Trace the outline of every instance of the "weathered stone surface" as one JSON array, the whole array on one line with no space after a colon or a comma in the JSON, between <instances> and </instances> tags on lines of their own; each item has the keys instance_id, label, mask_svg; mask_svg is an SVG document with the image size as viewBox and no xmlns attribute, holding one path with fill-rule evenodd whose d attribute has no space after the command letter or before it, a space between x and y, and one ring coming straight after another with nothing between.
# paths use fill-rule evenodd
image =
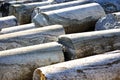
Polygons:
<instances>
[{"instance_id":1,"label":"weathered stone surface","mask_svg":"<svg viewBox=\"0 0 120 80\"><path fill-rule=\"evenodd\" d=\"M9 14L9 6L15 4L21 4L34 2L34 0L21 0L23 1L19 0L17 1L8 1L10 2L6 1L8 2L4 1L1 5L0 8L0 12L1 12L3 17L6 16L10 15Z\"/></svg>"},{"instance_id":2,"label":"weathered stone surface","mask_svg":"<svg viewBox=\"0 0 120 80\"><path fill-rule=\"evenodd\" d=\"M52 1L54 3L63 3L73 1L75 0L49 0L47 1Z\"/></svg>"},{"instance_id":3,"label":"weathered stone surface","mask_svg":"<svg viewBox=\"0 0 120 80\"><path fill-rule=\"evenodd\" d=\"M96 2L100 4L104 9L106 13L111 13L120 11L120 0L93 0L91 1Z\"/></svg>"},{"instance_id":4,"label":"weathered stone surface","mask_svg":"<svg viewBox=\"0 0 120 80\"><path fill-rule=\"evenodd\" d=\"M27 46L39 44L44 43L56 41L58 40L58 36L65 34L63 27L64 26L58 25L50 25L52 26L48 26L41 28L32 29L23 31L17 32L6 34L0 35L0 51L2 50L6 50L15 48Z\"/></svg>"},{"instance_id":5,"label":"weathered stone surface","mask_svg":"<svg viewBox=\"0 0 120 80\"><path fill-rule=\"evenodd\" d=\"M21 4L23 5L19 4L11 5L10 8L9 15L13 15L17 17L19 23L22 24L26 24L31 22L31 15L35 7L40 6L50 5L52 3L48 1L43 1L45 2L37 2L31 3Z\"/></svg>"},{"instance_id":6,"label":"weathered stone surface","mask_svg":"<svg viewBox=\"0 0 120 80\"><path fill-rule=\"evenodd\" d=\"M99 4L95 3L91 3L89 4L81 5L72 7L64 8L56 10L46 12L42 12L35 16L32 21L33 21L33 24L34 22L36 26L42 26L40 27L54 24L60 24L64 26L66 34L67 33L71 33L78 32L87 31L95 28L94 27L94 26L96 22L100 17L105 16L105 13L103 9Z\"/></svg>"},{"instance_id":7,"label":"weathered stone surface","mask_svg":"<svg viewBox=\"0 0 120 80\"><path fill-rule=\"evenodd\" d=\"M62 45L59 44L55 42L50 43L42 44L31 46L20 48L8 50L2 51L0 51L0 80L32 80L32 75L34 70L39 67L42 66L53 64L60 62L63 62L64 60L64 56L62 50Z\"/></svg>"},{"instance_id":8,"label":"weathered stone surface","mask_svg":"<svg viewBox=\"0 0 120 80\"><path fill-rule=\"evenodd\" d=\"M36 2L36 1L42 1L42 0L3 0L3 1L5 1L5 2L12 2L12 1L15 2L16 1L16 2L21 2L21 1L24 1L24 2L26 1L27 2L27 1L33 1L33 2ZM2 0L1 0L2 1Z\"/></svg>"},{"instance_id":9,"label":"weathered stone surface","mask_svg":"<svg viewBox=\"0 0 120 80\"><path fill-rule=\"evenodd\" d=\"M8 16L6 17L1 17L0 20L0 29L10 27L18 25L18 23L16 17L12 16Z\"/></svg>"},{"instance_id":10,"label":"weathered stone surface","mask_svg":"<svg viewBox=\"0 0 120 80\"><path fill-rule=\"evenodd\" d=\"M2 12L1 11L2 11L1 7L4 2L4 0L0 0L0 13L0 17L2 17Z\"/></svg>"},{"instance_id":11,"label":"weathered stone surface","mask_svg":"<svg viewBox=\"0 0 120 80\"><path fill-rule=\"evenodd\" d=\"M88 0L81 0L79 1L72 1L64 3L56 4L50 5L42 6L35 8L33 12L31 17L33 18L35 15L41 12L47 12L48 11L60 9L69 7L73 6L71 7L84 4L90 3L90 1Z\"/></svg>"},{"instance_id":12,"label":"weathered stone surface","mask_svg":"<svg viewBox=\"0 0 120 80\"><path fill-rule=\"evenodd\" d=\"M120 0L79 0L82 1L87 1L99 3L104 9L106 13L111 13L120 11ZM72 0L51 0L55 3L61 3L70 1L74 1Z\"/></svg>"},{"instance_id":13,"label":"weathered stone surface","mask_svg":"<svg viewBox=\"0 0 120 80\"><path fill-rule=\"evenodd\" d=\"M83 57L94 55L104 53L108 51L116 50L117 48L119 51L120 47L120 29L112 29L114 30L110 29L112 30L107 30L99 31L89 32L79 33L73 34L63 35L59 37L59 42L65 46L66 58L66 59L71 60L69 59L74 59L78 58Z\"/></svg>"},{"instance_id":14,"label":"weathered stone surface","mask_svg":"<svg viewBox=\"0 0 120 80\"><path fill-rule=\"evenodd\" d=\"M120 28L120 22L119 24L120 20L120 12L115 12L117 13L107 14L107 15L103 17L98 20L95 26L95 30L104 30L113 29Z\"/></svg>"},{"instance_id":15,"label":"weathered stone surface","mask_svg":"<svg viewBox=\"0 0 120 80\"><path fill-rule=\"evenodd\" d=\"M34 24L35 23L29 23L31 24L27 24L15 26L7 28L2 28L0 32L0 34L4 34L11 33L19 31L27 30L36 28Z\"/></svg>"},{"instance_id":16,"label":"weathered stone surface","mask_svg":"<svg viewBox=\"0 0 120 80\"><path fill-rule=\"evenodd\" d=\"M56 64L44 67L39 68L34 71L33 80L120 80L120 51L115 51L113 52L112 52L104 54L93 56L88 57L80 59L78 59L66 62Z\"/></svg>"}]
</instances>

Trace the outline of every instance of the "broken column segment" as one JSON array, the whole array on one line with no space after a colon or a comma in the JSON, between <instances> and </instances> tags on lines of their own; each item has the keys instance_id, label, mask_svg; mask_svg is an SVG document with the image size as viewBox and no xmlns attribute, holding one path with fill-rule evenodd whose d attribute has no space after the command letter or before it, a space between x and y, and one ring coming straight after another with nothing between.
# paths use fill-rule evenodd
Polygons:
<instances>
[{"instance_id":1,"label":"broken column segment","mask_svg":"<svg viewBox=\"0 0 120 80\"><path fill-rule=\"evenodd\" d=\"M19 4L12 5L11 4L10 9L9 13L10 11L9 15L13 15L17 17L16 18L18 19L19 24L26 24L31 22L31 17L32 11L33 11L35 7L40 6L50 5L52 3L48 1L43 1L45 2L37 2L31 3L21 4L23 5Z\"/></svg>"},{"instance_id":2,"label":"broken column segment","mask_svg":"<svg viewBox=\"0 0 120 80\"><path fill-rule=\"evenodd\" d=\"M91 2L87 0L81 0L79 1L72 1L63 3L50 5L42 6L35 8L32 14L32 18L37 14L41 12L45 12L49 11L54 10L65 8L73 6L81 5L86 4Z\"/></svg>"},{"instance_id":3,"label":"broken column segment","mask_svg":"<svg viewBox=\"0 0 120 80\"><path fill-rule=\"evenodd\" d=\"M117 50L115 49L120 49L120 29L110 29L112 30L107 30L99 31L89 32L79 33L73 34L63 35L59 37L59 43L60 43L65 46L65 52L66 52L65 56L67 60L79 58L93 55L104 53L108 51Z\"/></svg>"},{"instance_id":4,"label":"broken column segment","mask_svg":"<svg viewBox=\"0 0 120 80\"><path fill-rule=\"evenodd\" d=\"M58 40L58 36L65 34L63 27L64 26L58 25L52 25L50 26L45 26L47 27L33 29L22 31L12 33L0 35L0 51L5 50L16 48L21 47L33 45L45 43L50 42L56 41Z\"/></svg>"},{"instance_id":5,"label":"broken column segment","mask_svg":"<svg viewBox=\"0 0 120 80\"><path fill-rule=\"evenodd\" d=\"M116 13L107 14L107 15L103 17L98 20L95 26L95 30L106 30L111 29L120 28L120 22L119 24L120 20L120 12L116 12Z\"/></svg>"},{"instance_id":6,"label":"broken column segment","mask_svg":"<svg viewBox=\"0 0 120 80\"><path fill-rule=\"evenodd\" d=\"M94 29L95 24L97 20L101 17L105 16L105 13L103 9L99 4L95 3L89 3L91 4L86 4L72 7L64 8L56 10L46 12L42 12L35 16L32 21L33 21L33 24L34 22L36 26L42 26L40 27L54 24L60 24L64 26L66 34L67 33L72 33L77 32L88 31Z\"/></svg>"},{"instance_id":7,"label":"broken column segment","mask_svg":"<svg viewBox=\"0 0 120 80\"><path fill-rule=\"evenodd\" d=\"M10 27L18 25L18 24L17 20L15 16L8 16L6 17L1 17L0 20L0 29Z\"/></svg>"},{"instance_id":8,"label":"broken column segment","mask_svg":"<svg viewBox=\"0 0 120 80\"><path fill-rule=\"evenodd\" d=\"M7 28L2 28L0 32L0 34L4 34L11 33L19 31L27 30L36 28L34 24L35 23L29 23L31 24L27 24L15 26Z\"/></svg>"},{"instance_id":9,"label":"broken column segment","mask_svg":"<svg viewBox=\"0 0 120 80\"><path fill-rule=\"evenodd\" d=\"M53 42L49 43L42 44L31 46L19 48L9 50L1 51L0 52L0 71L1 75L0 76L0 80L32 80L32 75L34 70L39 67L42 66L53 64L61 62L65 61L64 60L64 56L62 50L62 45L59 44L55 42Z\"/></svg>"},{"instance_id":10,"label":"broken column segment","mask_svg":"<svg viewBox=\"0 0 120 80\"><path fill-rule=\"evenodd\" d=\"M48 66L37 68L34 72L33 76L33 80L119 80L120 78L120 51L115 51L113 52L112 52L104 54L93 56L88 57L80 59L78 59L66 62L56 64Z\"/></svg>"},{"instance_id":11,"label":"broken column segment","mask_svg":"<svg viewBox=\"0 0 120 80\"><path fill-rule=\"evenodd\" d=\"M17 4L21 4L35 2L32 0L33 1L29 0L24 0L20 1L12 1L6 2L5 0L5 2L1 4L0 8L0 12L2 12L2 16L5 17L3 16L8 16L9 14L9 9L10 5Z\"/></svg>"}]
</instances>

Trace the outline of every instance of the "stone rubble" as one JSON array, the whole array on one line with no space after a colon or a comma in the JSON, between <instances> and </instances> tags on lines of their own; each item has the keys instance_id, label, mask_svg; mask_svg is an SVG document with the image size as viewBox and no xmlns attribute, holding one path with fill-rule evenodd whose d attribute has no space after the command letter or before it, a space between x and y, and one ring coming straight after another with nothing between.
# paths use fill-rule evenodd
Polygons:
<instances>
[{"instance_id":1,"label":"stone rubble","mask_svg":"<svg viewBox=\"0 0 120 80\"><path fill-rule=\"evenodd\" d=\"M120 12L116 12L116 13L107 14L107 15L101 18L96 22L95 28L96 32L98 30L104 30L113 29L120 28Z\"/></svg>"}]
</instances>

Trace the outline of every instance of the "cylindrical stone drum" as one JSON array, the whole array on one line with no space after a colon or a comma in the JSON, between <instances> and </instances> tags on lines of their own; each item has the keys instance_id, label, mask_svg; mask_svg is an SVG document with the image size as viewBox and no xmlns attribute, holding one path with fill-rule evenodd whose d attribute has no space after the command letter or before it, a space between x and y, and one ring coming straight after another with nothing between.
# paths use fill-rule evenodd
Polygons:
<instances>
[{"instance_id":1,"label":"cylindrical stone drum","mask_svg":"<svg viewBox=\"0 0 120 80\"><path fill-rule=\"evenodd\" d=\"M29 0L24 0L20 1L8 1L10 2L7 1L3 2L0 7L0 10L2 13L3 18L4 16L8 16L9 14L9 9L10 5L17 4L21 4L35 2L32 0L33 1Z\"/></svg>"},{"instance_id":2,"label":"cylindrical stone drum","mask_svg":"<svg viewBox=\"0 0 120 80\"><path fill-rule=\"evenodd\" d=\"M120 0L88 0L86 1L94 2L99 3L104 9L106 13L108 13L119 12L120 10ZM52 0L54 3L61 3L73 1L74 0ZM87 0L77 0L80 1L85 1ZM51 0L50 0L50 1L51 1Z\"/></svg>"},{"instance_id":3,"label":"cylindrical stone drum","mask_svg":"<svg viewBox=\"0 0 120 80\"><path fill-rule=\"evenodd\" d=\"M59 37L59 42L65 46L65 50L66 54L65 55L66 59L70 60L73 59L84 57L94 55L100 54L110 51L116 50L118 49L119 51L120 47L120 29L113 29L109 30L97 31L89 32L79 33L73 34L63 35Z\"/></svg>"},{"instance_id":4,"label":"cylindrical stone drum","mask_svg":"<svg viewBox=\"0 0 120 80\"><path fill-rule=\"evenodd\" d=\"M0 51L5 50L16 48L21 47L27 46L40 44L50 42L58 41L58 36L63 35L65 34L63 26L59 25L53 25L49 26L45 26L47 27L33 29L22 31L11 33L0 35Z\"/></svg>"},{"instance_id":5,"label":"cylindrical stone drum","mask_svg":"<svg viewBox=\"0 0 120 80\"><path fill-rule=\"evenodd\" d=\"M31 15L35 7L36 8L38 6L42 6L49 5L52 3L48 1L44 1L42 2L37 2L31 3L21 4L23 5L19 4L11 5L9 11L9 15L13 15L17 17L16 18L18 19L19 24L26 24L31 22Z\"/></svg>"},{"instance_id":6,"label":"cylindrical stone drum","mask_svg":"<svg viewBox=\"0 0 120 80\"><path fill-rule=\"evenodd\" d=\"M50 5L43 6L37 7L35 8L32 14L31 19L37 14L41 12L45 12L55 10L69 7L73 7L77 5L81 5L86 4L91 2L88 0L80 0L78 1L73 1L62 3Z\"/></svg>"},{"instance_id":7,"label":"cylindrical stone drum","mask_svg":"<svg viewBox=\"0 0 120 80\"><path fill-rule=\"evenodd\" d=\"M95 3L91 3L89 4L81 5L72 7L64 8L56 10L46 12L42 12L35 16L32 21L33 21L33 24L34 22L36 26L42 26L40 27L54 24L59 24L63 25L66 33L70 33L79 32L85 31L94 30L94 27L97 20L101 17L105 16L105 13L103 9L99 4Z\"/></svg>"},{"instance_id":8,"label":"cylindrical stone drum","mask_svg":"<svg viewBox=\"0 0 120 80\"><path fill-rule=\"evenodd\" d=\"M9 50L1 51L0 52L0 80L32 80L32 75L34 70L39 67L42 66L53 64L61 62L65 61L64 60L64 56L62 50L62 45L59 44L55 42L52 42L50 43L41 44L37 45L31 46L19 48Z\"/></svg>"},{"instance_id":9,"label":"cylindrical stone drum","mask_svg":"<svg viewBox=\"0 0 120 80\"><path fill-rule=\"evenodd\" d=\"M36 28L34 24L35 23L29 23L31 24L27 24L15 26L7 28L2 28L0 32L0 34L4 34L16 32L26 30L32 29Z\"/></svg>"},{"instance_id":10,"label":"cylindrical stone drum","mask_svg":"<svg viewBox=\"0 0 120 80\"><path fill-rule=\"evenodd\" d=\"M120 51L116 51L112 52L104 54L94 56L86 57L87 58L78 59L66 62L56 64L48 66L37 68L34 72L33 76L33 80L120 80Z\"/></svg>"}]
</instances>

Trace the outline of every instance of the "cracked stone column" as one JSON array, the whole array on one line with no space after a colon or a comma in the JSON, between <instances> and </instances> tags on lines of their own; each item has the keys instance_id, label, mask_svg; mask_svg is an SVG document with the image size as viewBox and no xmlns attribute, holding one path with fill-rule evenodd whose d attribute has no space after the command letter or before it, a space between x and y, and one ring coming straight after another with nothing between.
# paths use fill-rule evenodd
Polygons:
<instances>
[{"instance_id":1,"label":"cracked stone column","mask_svg":"<svg viewBox=\"0 0 120 80\"><path fill-rule=\"evenodd\" d=\"M91 4L86 4L72 7L64 8L56 10L46 12L42 12L35 16L32 21L33 21L33 24L34 22L36 26L41 26L41 27L54 24L59 24L63 25L66 33L72 33L77 32L88 31L92 29L93 31L94 27L94 26L97 20L101 17L105 16L105 13L103 9L99 4L95 3L89 3Z\"/></svg>"},{"instance_id":2,"label":"cracked stone column","mask_svg":"<svg viewBox=\"0 0 120 80\"><path fill-rule=\"evenodd\" d=\"M63 27L64 26L58 25L52 25L50 26L45 26L47 27L33 29L22 31L12 33L0 35L0 51L5 50L16 48L21 47L33 45L45 43L49 42L53 42L58 40L58 36L65 34Z\"/></svg>"},{"instance_id":3,"label":"cracked stone column","mask_svg":"<svg viewBox=\"0 0 120 80\"><path fill-rule=\"evenodd\" d=\"M16 18L18 19L19 24L26 24L31 22L31 17L32 11L33 11L35 7L40 6L50 5L52 3L48 1L44 1L42 2L37 2L31 3L21 4L23 5L19 4L11 5L9 11L9 15L13 15L17 17Z\"/></svg>"},{"instance_id":4,"label":"cracked stone column","mask_svg":"<svg viewBox=\"0 0 120 80\"><path fill-rule=\"evenodd\" d=\"M96 31L100 30L104 30L113 29L120 28L120 12L116 12L116 13L107 14L107 15L103 17L98 20L95 26L95 29Z\"/></svg>"},{"instance_id":5,"label":"cracked stone column","mask_svg":"<svg viewBox=\"0 0 120 80\"><path fill-rule=\"evenodd\" d=\"M90 32L78 33L74 34L62 35L59 37L59 43L60 43L65 46L65 54L66 52L65 56L67 60L75 59L88 56L95 55L103 53L110 51L112 51L118 49L119 51L120 47L120 29L113 29L109 30L97 31Z\"/></svg>"},{"instance_id":6,"label":"cracked stone column","mask_svg":"<svg viewBox=\"0 0 120 80\"><path fill-rule=\"evenodd\" d=\"M59 9L70 7L72 6L73 7L74 6L86 4L91 2L88 0L80 0L78 1L72 1L63 3L50 5L42 6L35 8L33 12L31 17L33 17L31 19L37 14L40 12L45 12Z\"/></svg>"},{"instance_id":7,"label":"cracked stone column","mask_svg":"<svg viewBox=\"0 0 120 80\"><path fill-rule=\"evenodd\" d=\"M33 76L33 80L120 80L120 51L114 51L109 53L93 56L92 56L80 59L73 60L66 62L56 64L48 66L37 68L34 72Z\"/></svg>"},{"instance_id":8,"label":"cracked stone column","mask_svg":"<svg viewBox=\"0 0 120 80\"><path fill-rule=\"evenodd\" d=\"M10 27L15 26L19 25L18 24L17 20L15 16L9 16L5 17L1 17L0 20L0 29Z\"/></svg>"},{"instance_id":9,"label":"cracked stone column","mask_svg":"<svg viewBox=\"0 0 120 80\"><path fill-rule=\"evenodd\" d=\"M0 80L32 80L32 75L34 70L39 67L42 66L44 66L57 63L65 61L64 60L64 56L62 50L62 45L59 44L55 42L52 42L50 43L41 44L37 45L31 46L19 48L9 50L1 51L0 52Z\"/></svg>"},{"instance_id":10,"label":"cracked stone column","mask_svg":"<svg viewBox=\"0 0 120 80\"><path fill-rule=\"evenodd\" d=\"M2 28L0 32L0 34L4 34L16 32L26 30L32 29L36 28L34 24L35 23L29 23L31 24L27 24L15 26L7 28Z\"/></svg>"}]
</instances>

